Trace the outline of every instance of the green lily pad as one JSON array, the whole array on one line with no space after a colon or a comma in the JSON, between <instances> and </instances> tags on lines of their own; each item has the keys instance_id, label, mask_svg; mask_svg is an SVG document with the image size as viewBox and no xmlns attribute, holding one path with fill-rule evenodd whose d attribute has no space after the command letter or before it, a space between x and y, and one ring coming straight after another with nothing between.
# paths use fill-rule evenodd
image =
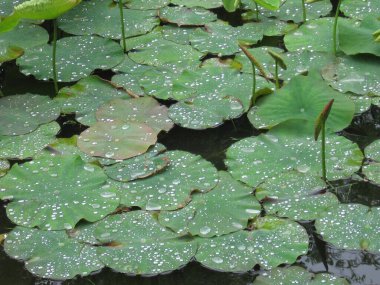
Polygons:
<instances>
[{"instance_id":1,"label":"green lily pad","mask_svg":"<svg viewBox=\"0 0 380 285\"><path fill-rule=\"evenodd\" d=\"M295 267L283 268L275 268L270 271L258 276L253 283L255 285L275 285L292 284L315 285L323 285L327 284L332 285L349 285L349 283L343 278L336 277L330 274L324 273L315 274L309 272L303 268L294 266Z\"/></svg>"},{"instance_id":2,"label":"green lily pad","mask_svg":"<svg viewBox=\"0 0 380 285\"><path fill-rule=\"evenodd\" d=\"M163 22L176 24L179 26L187 25L188 26L192 25L195 26L201 26L207 23L217 20L217 15L209 11L209 10L198 7L190 8L176 6L178 7L164 7L159 10L159 17Z\"/></svg>"},{"instance_id":3,"label":"green lily pad","mask_svg":"<svg viewBox=\"0 0 380 285\"><path fill-rule=\"evenodd\" d=\"M285 131L281 133L271 132L254 137L244 139L232 145L227 151L227 158L225 162L229 170L233 177L251 186L256 186L267 179L293 169L314 176L321 177L320 146L320 142L315 142L313 136L300 136L296 134L290 134ZM359 170L362 162L363 156L358 146L341 136L331 135L326 138L327 179L333 180L350 177L354 172Z\"/></svg>"},{"instance_id":4,"label":"green lily pad","mask_svg":"<svg viewBox=\"0 0 380 285\"><path fill-rule=\"evenodd\" d=\"M244 272L250 270L257 264L266 269L269 269L285 263L294 263L299 256L307 253L309 241L306 231L297 223L268 216L254 221L254 231L240 231L230 234L212 238L205 238L199 240L200 245L195 259L207 267L214 270L232 272Z\"/></svg>"},{"instance_id":5,"label":"green lily pad","mask_svg":"<svg viewBox=\"0 0 380 285\"><path fill-rule=\"evenodd\" d=\"M325 182L320 178L316 176L311 176L307 173L303 173L298 171L293 170L291 171L282 173L276 176L271 177L264 181L262 184L258 185L255 191L255 195L258 200L262 200L266 198L275 199L280 199L297 198L308 195L311 193L319 191L327 187L326 186Z\"/></svg>"},{"instance_id":6,"label":"green lily pad","mask_svg":"<svg viewBox=\"0 0 380 285\"><path fill-rule=\"evenodd\" d=\"M25 0L1 0L0 3L0 16L6 16L12 13L14 6L16 6L21 3L27 1Z\"/></svg>"},{"instance_id":7,"label":"green lily pad","mask_svg":"<svg viewBox=\"0 0 380 285\"><path fill-rule=\"evenodd\" d=\"M261 24L252 23L244 24L243 26L233 27L222 21L215 21L217 22L208 23L205 27L205 29L199 28L190 35L191 45L202 53L209 53L221 55L231 55L240 51L238 44L240 42L247 44L255 44L263 38L264 30Z\"/></svg>"},{"instance_id":8,"label":"green lily pad","mask_svg":"<svg viewBox=\"0 0 380 285\"><path fill-rule=\"evenodd\" d=\"M262 17L261 15L268 17L275 17L281 20L286 21L292 21L296 23L303 21L302 2L298 0L287 0L282 4L280 10L272 11L268 9L260 9L260 17ZM314 3L309 4L305 4L307 16L307 20L311 20L316 19L329 14L332 9L332 6L330 0L323 0L321 1L317 1Z\"/></svg>"},{"instance_id":9,"label":"green lily pad","mask_svg":"<svg viewBox=\"0 0 380 285\"><path fill-rule=\"evenodd\" d=\"M151 145L155 145L157 138L157 132L146 124L134 122L125 122L118 120L114 120L110 122L97 122L88 129L81 133L77 143L79 148L88 155L113 159L121 160L133 157L145 153Z\"/></svg>"},{"instance_id":10,"label":"green lily pad","mask_svg":"<svg viewBox=\"0 0 380 285\"><path fill-rule=\"evenodd\" d=\"M106 38L119 39L122 37L120 25L120 13L118 5L108 0L98 0L94 2L83 1L75 8L70 11L59 18L59 28L68 33L76 35L99 35ZM124 9L123 11L124 17L125 33L126 37L131 37L145 34L151 31L155 26L159 25L159 20L156 16L156 11L148 11Z\"/></svg>"},{"instance_id":11,"label":"green lily pad","mask_svg":"<svg viewBox=\"0 0 380 285\"><path fill-rule=\"evenodd\" d=\"M153 10L161 8L170 4L170 0L123 0L125 6L130 9L143 10Z\"/></svg>"},{"instance_id":12,"label":"green lily pad","mask_svg":"<svg viewBox=\"0 0 380 285\"><path fill-rule=\"evenodd\" d=\"M98 258L109 267L116 271L134 275L154 275L174 270L186 265L196 253L197 245L190 240L180 239L176 234L162 226L153 218L152 214L141 211L132 211L132 212L111 216L100 222L95 231L96 238L102 242L115 244L115 246L104 246L98 247Z\"/></svg>"},{"instance_id":13,"label":"green lily pad","mask_svg":"<svg viewBox=\"0 0 380 285\"><path fill-rule=\"evenodd\" d=\"M52 122L47 124L42 125L32 132L27 134L15 136L0 136L0 158L5 159L24 159L31 158L41 151L45 147L55 140L55 136L61 128L56 122Z\"/></svg>"},{"instance_id":14,"label":"green lily pad","mask_svg":"<svg viewBox=\"0 0 380 285\"><path fill-rule=\"evenodd\" d=\"M320 233L325 241L339 248L346 249L360 249L378 253L380 249L379 235L380 229L378 221L380 212L379 208L369 208L366 206L358 204L341 204L329 210L323 217L316 220L315 226L318 233Z\"/></svg>"},{"instance_id":15,"label":"green lily pad","mask_svg":"<svg viewBox=\"0 0 380 285\"><path fill-rule=\"evenodd\" d=\"M355 103L355 113L361 113L368 110L371 106L371 105L375 105L380 106L380 96L372 96L370 95L358 96L354 94L350 96L351 100Z\"/></svg>"},{"instance_id":16,"label":"green lily pad","mask_svg":"<svg viewBox=\"0 0 380 285\"><path fill-rule=\"evenodd\" d=\"M158 103L154 98L148 97L143 97L139 98L126 100L120 99L114 99L101 106L96 113L96 117L98 121L107 122L111 122L117 120L122 121L127 123L130 122L144 123L153 129L158 133L162 130L167 132L174 126L172 120L168 116L168 111L167 107Z\"/></svg>"},{"instance_id":17,"label":"green lily pad","mask_svg":"<svg viewBox=\"0 0 380 285\"><path fill-rule=\"evenodd\" d=\"M162 26L161 33L162 33L162 37L167 40L172 41L178 44L186 45L190 43L190 35L197 29L194 27L180 27L172 25L164 25L166 26Z\"/></svg>"},{"instance_id":18,"label":"green lily pad","mask_svg":"<svg viewBox=\"0 0 380 285\"><path fill-rule=\"evenodd\" d=\"M111 83L96 76L90 76L81 80L74 85L60 89L59 93L55 99L59 101L61 105L61 111L66 114L72 113L76 113L76 120L85 125L91 126L96 123L95 112L101 105L113 99L117 98L130 97L124 90L117 89Z\"/></svg>"},{"instance_id":19,"label":"green lily pad","mask_svg":"<svg viewBox=\"0 0 380 285\"><path fill-rule=\"evenodd\" d=\"M36 25L28 24L21 24L11 31L1 34L0 43L0 63L2 62L9 61L15 59L23 54L25 49L30 48L47 43L49 38L49 36L46 30Z\"/></svg>"},{"instance_id":20,"label":"green lily pad","mask_svg":"<svg viewBox=\"0 0 380 285\"><path fill-rule=\"evenodd\" d=\"M170 151L165 153L170 162L169 166L163 172L147 178L125 183L121 185L121 204L128 206L138 206L147 210L175 210L184 207L189 200L189 196L193 191L206 192L215 187L219 180L217 171L213 165L199 156L182 151Z\"/></svg>"},{"instance_id":21,"label":"green lily pad","mask_svg":"<svg viewBox=\"0 0 380 285\"><path fill-rule=\"evenodd\" d=\"M324 81L319 73L315 72L310 72L308 76L300 76L295 77L284 87L269 95L260 97L248 115L250 121L256 128L270 128L290 120L301 125L310 124L310 134L314 131L313 124L321 111L331 99L336 100L326 123L326 128L332 131L338 131L348 126L351 122L354 115L355 107L354 103L347 97L329 87Z\"/></svg>"},{"instance_id":22,"label":"green lily pad","mask_svg":"<svg viewBox=\"0 0 380 285\"><path fill-rule=\"evenodd\" d=\"M174 123L183 127L193 129L205 129L220 126L224 121L239 117L243 114L244 108L241 102L236 98L227 96L221 97L215 93L210 95L200 95L196 97L183 100L171 106L168 114Z\"/></svg>"},{"instance_id":23,"label":"green lily pad","mask_svg":"<svg viewBox=\"0 0 380 285\"><path fill-rule=\"evenodd\" d=\"M380 162L380 140L377 140L373 142L365 148L365 154L366 158L368 158L377 162Z\"/></svg>"},{"instance_id":24,"label":"green lily pad","mask_svg":"<svg viewBox=\"0 0 380 285\"><path fill-rule=\"evenodd\" d=\"M376 1L359 0L346 0L342 2L340 10L347 16L353 18L359 19L361 20L368 15L372 15L377 16L380 14L380 2Z\"/></svg>"},{"instance_id":25,"label":"green lily pad","mask_svg":"<svg viewBox=\"0 0 380 285\"><path fill-rule=\"evenodd\" d=\"M335 195L331 193L327 193L320 195L312 195L300 197L296 197L283 200L273 201L269 201L263 204L265 210L267 214L272 215L276 215L280 217L286 217L295 220L314 220L317 218L322 217L331 209L339 205L339 201Z\"/></svg>"},{"instance_id":26,"label":"green lily pad","mask_svg":"<svg viewBox=\"0 0 380 285\"><path fill-rule=\"evenodd\" d=\"M185 234L198 235L202 237L207 237L218 236L240 230L247 227L248 220L255 218L261 213L261 206L252 194L252 189L235 180L226 172L219 172L220 181L214 189L206 193L197 193L193 194L191 202L185 207L176 211L161 212L159 216L159 222L163 225L173 230L179 234Z\"/></svg>"},{"instance_id":27,"label":"green lily pad","mask_svg":"<svg viewBox=\"0 0 380 285\"><path fill-rule=\"evenodd\" d=\"M366 177L369 180L379 185L380 185L380 163L370 163L370 164L363 166L362 172Z\"/></svg>"},{"instance_id":28,"label":"green lily pad","mask_svg":"<svg viewBox=\"0 0 380 285\"><path fill-rule=\"evenodd\" d=\"M180 6L184 6L192 8L193 7L203 7L201 8L209 9L221 7L223 6L223 4L222 0L210 0L206 1L202 0L171 0L171 3Z\"/></svg>"},{"instance_id":29,"label":"green lily pad","mask_svg":"<svg viewBox=\"0 0 380 285\"><path fill-rule=\"evenodd\" d=\"M92 272L102 269L104 266L96 256L96 248L90 245L79 242L67 236L65 231L43 231L35 229L20 227L15 227L7 237L5 243L4 248L7 254L14 258L25 262L26 269L35 275L44 278L59 280L71 279L78 275L83 276L87 276Z\"/></svg>"},{"instance_id":30,"label":"green lily pad","mask_svg":"<svg viewBox=\"0 0 380 285\"><path fill-rule=\"evenodd\" d=\"M119 203L118 191L106 184L107 177L99 166L87 164L77 155L68 156L45 156L20 165L14 165L5 177L0 179L0 198L11 201L7 206L7 215L16 224L29 227L38 227L42 229L52 230L71 229L82 219L92 222L99 220L115 210Z\"/></svg>"},{"instance_id":31,"label":"green lily pad","mask_svg":"<svg viewBox=\"0 0 380 285\"><path fill-rule=\"evenodd\" d=\"M10 164L8 160L0 159L0 177L4 176L10 168Z\"/></svg>"},{"instance_id":32,"label":"green lily pad","mask_svg":"<svg viewBox=\"0 0 380 285\"><path fill-rule=\"evenodd\" d=\"M69 82L76 81L89 75L96 69L109 69L120 63L124 57L123 51L120 45L111 40L93 36L77 36L73 37L66 37L57 41L57 54L56 61L58 76L58 81ZM21 72L27 75L32 75L40 80L47 80L53 78L52 63L52 45L42 45L25 50L25 55L18 59L17 63L20 67Z\"/></svg>"},{"instance_id":33,"label":"green lily pad","mask_svg":"<svg viewBox=\"0 0 380 285\"><path fill-rule=\"evenodd\" d=\"M373 15L371 16L366 16L363 21L358 23L352 22L343 22L345 21L339 23L339 47L345 54L349 55L362 54L366 53L373 54L380 57L380 45L373 40L373 32L377 30L380 25L380 21L378 19L378 15Z\"/></svg>"},{"instance_id":34,"label":"green lily pad","mask_svg":"<svg viewBox=\"0 0 380 285\"><path fill-rule=\"evenodd\" d=\"M168 158L164 155L166 154L161 155L166 149L163 145L158 143L151 149L146 153L123 161L109 166L105 167L105 173L112 179L123 182L126 182L151 176L161 171L167 167L170 162Z\"/></svg>"},{"instance_id":35,"label":"green lily pad","mask_svg":"<svg viewBox=\"0 0 380 285\"><path fill-rule=\"evenodd\" d=\"M346 57L340 57L323 69L322 74L323 78L328 81L333 88L341 92L351 92L357 94L365 95L367 94L380 96L380 78L376 75L380 73L380 59L375 57L357 56L348 56Z\"/></svg>"},{"instance_id":36,"label":"green lily pad","mask_svg":"<svg viewBox=\"0 0 380 285\"><path fill-rule=\"evenodd\" d=\"M120 64L112 68L112 72L113 71L117 73L124 73L132 75L139 75L143 74L146 70L152 69L152 66L145 65L139 64L134 61L126 54L125 53L124 59Z\"/></svg>"},{"instance_id":37,"label":"green lily pad","mask_svg":"<svg viewBox=\"0 0 380 285\"><path fill-rule=\"evenodd\" d=\"M47 96L28 94L22 95L15 95L3 97L0 98L0 120L2 123L0 126L0 135L9 135L13 136L26 134L31 132L38 128L38 126L52 121L58 118L60 112L58 104Z\"/></svg>"}]
</instances>

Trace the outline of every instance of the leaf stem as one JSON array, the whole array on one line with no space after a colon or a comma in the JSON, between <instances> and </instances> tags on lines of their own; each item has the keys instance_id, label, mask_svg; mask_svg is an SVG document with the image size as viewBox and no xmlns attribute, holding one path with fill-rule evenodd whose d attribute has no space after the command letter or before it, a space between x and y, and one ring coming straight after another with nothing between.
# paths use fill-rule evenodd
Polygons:
<instances>
[{"instance_id":1,"label":"leaf stem","mask_svg":"<svg viewBox=\"0 0 380 285\"><path fill-rule=\"evenodd\" d=\"M275 62L275 84L276 90L280 88L279 80L278 69L278 64L279 66L277 59Z\"/></svg>"},{"instance_id":2,"label":"leaf stem","mask_svg":"<svg viewBox=\"0 0 380 285\"><path fill-rule=\"evenodd\" d=\"M322 142L321 154L322 158L322 176L324 181L327 181L326 168L326 146L325 129L325 121L323 121L322 124L322 128L321 132Z\"/></svg>"},{"instance_id":3,"label":"leaf stem","mask_svg":"<svg viewBox=\"0 0 380 285\"><path fill-rule=\"evenodd\" d=\"M120 14L121 28L122 40L124 52L126 52L126 44L125 33L124 16L123 5L122 0L118 0Z\"/></svg>"},{"instance_id":4,"label":"leaf stem","mask_svg":"<svg viewBox=\"0 0 380 285\"><path fill-rule=\"evenodd\" d=\"M305 0L302 0L303 12L303 22L306 22L307 18L307 14Z\"/></svg>"},{"instance_id":5,"label":"leaf stem","mask_svg":"<svg viewBox=\"0 0 380 285\"><path fill-rule=\"evenodd\" d=\"M256 88L256 68L254 64L255 63L252 63L253 79L252 97L253 100L255 98Z\"/></svg>"},{"instance_id":6,"label":"leaf stem","mask_svg":"<svg viewBox=\"0 0 380 285\"><path fill-rule=\"evenodd\" d=\"M342 1L343 0L339 0L336 10L334 22L333 31L333 52L335 56L337 53L337 29L339 16L340 8Z\"/></svg>"},{"instance_id":7,"label":"leaf stem","mask_svg":"<svg viewBox=\"0 0 380 285\"><path fill-rule=\"evenodd\" d=\"M256 9L255 8L256 14L256 21L259 21L259 7L256 1L254 1Z\"/></svg>"},{"instance_id":8,"label":"leaf stem","mask_svg":"<svg viewBox=\"0 0 380 285\"><path fill-rule=\"evenodd\" d=\"M53 76L54 84L55 96L57 95L59 90L58 85L58 76L56 64L56 59L57 41L57 36L58 30L57 23L57 19L54 19L53 22L53 47L52 60Z\"/></svg>"}]
</instances>

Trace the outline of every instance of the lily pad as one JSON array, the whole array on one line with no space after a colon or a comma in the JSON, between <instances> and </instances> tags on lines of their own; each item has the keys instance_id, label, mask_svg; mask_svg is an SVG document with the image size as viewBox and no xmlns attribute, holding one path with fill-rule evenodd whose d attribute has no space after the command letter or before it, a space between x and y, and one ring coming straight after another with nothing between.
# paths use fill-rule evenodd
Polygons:
<instances>
[{"instance_id":1,"label":"lily pad","mask_svg":"<svg viewBox=\"0 0 380 285\"><path fill-rule=\"evenodd\" d=\"M369 208L366 206L358 204L340 204L328 211L324 216L316 220L315 226L318 233L320 233L325 241L339 248L346 249L360 249L378 253L380 249L379 235L380 231L378 220L380 212L379 208Z\"/></svg>"},{"instance_id":2,"label":"lily pad","mask_svg":"<svg viewBox=\"0 0 380 285\"><path fill-rule=\"evenodd\" d=\"M233 177L251 186L256 186L269 178L280 175L280 173L294 169L313 176L321 177L320 143L314 141L313 136L300 136L296 134L290 134L286 132L280 133L270 133L244 139L232 145L227 151L227 158L225 162L229 170ZM359 170L362 162L363 156L358 146L341 136L332 135L326 137L327 178L333 180L350 177L354 172Z\"/></svg>"},{"instance_id":3,"label":"lily pad","mask_svg":"<svg viewBox=\"0 0 380 285\"><path fill-rule=\"evenodd\" d=\"M130 9L145 10L154 10L168 5L169 3L170 5L170 0L123 0L125 6Z\"/></svg>"},{"instance_id":4,"label":"lily pad","mask_svg":"<svg viewBox=\"0 0 380 285\"><path fill-rule=\"evenodd\" d=\"M123 90L118 89L113 85L111 83L96 76L90 76L81 80L74 85L60 89L58 96L54 99L59 101L61 105L61 111L66 114L72 113L76 113L76 120L85 125L91 126L96 123L95 112L101 105L111 100L111 99L129 97L129 95Z\"/></svg>"},{"instance_id":5,"label":"lily pad","mask_svg":"<svg viewBox=\"0 0 380 285\"><path fill-rule=\"evenodd\" d=\"M120 24L120 13L118 5L108 0L98 0L94 2L83 1L76 7L59 18L59 27L65 32L76 35L99 35L106 38L117 39L122 38ZM159 20L156 16L156 11L149 11L125 9L123 11L124 17L125 33L126 37L131 37L145 34L151 31L155 26L159 25Z\"/></svg>"},{"instance_id":6,"label":"lily pad","mask_svg":"<svg viewBox=\"0 0 380 285\"><path fill-rule=\"evenodd\" d=\"M255 193L256 199L262 200L266 198L275 199L280 199L297 198L308 195L314 192L317 192L327 187L326 186L325 182L320 178L316 176L311 176L307 173L304 173L294 170L282 173L276 176L271 177L266 180L256 188Z\"/></svg>"},{"instance_id":7,"label":"lily pad","mask_svg":"<svg viewBox=\"0 0 380 285\"><path fill-rule=\"evenodd\" d=\"M76 36L74 37L66 37L57 41L57 54L56 61L58 76L58 81L69 82L76 81L89 75L96 69L109 69L120 63L124 57L123 51L120 45L109 39L105 39L94 36ZM40 80L47 80L53 78L52 63L52 45L42 45L25 50L24 56L18 59L17 63L20 67L21 72L27 75L32 75Z\"/></svg>"},{"instance_id":8,"label":"lily pad","mask_svg":"<svg viewBox=\"0 0 380 285\"><path fill-rule=\"evenodd\" d=\"M21 135L32 132L38 128L38 126L52 121L58 118L60 112L58 104L47 96L36 95L32 94L26 94L22 95L15 95L3 97L0 98L0 121L2 122L0 126L0 135L9 135L13 136L17 135Z\"/></svg>"},{"instance_id":9,"label":"lily pad","mask_svg":"<svg viewBox=\"0 0 380 285\"><path fill-rule=\"evenodd\" d=\"M340 11L341 10L345 15L346 16L362 20L365 17L369 15L378 16L380 13L380 2L376 1L360 0L346 0L342 2Z\"/></svg>"},{"instance_id":10,"label":"lily pad","mask_svg":"<svg viewBox=\"0 0 380 285\"><path fill-rule=\"evenodd\" d=\"M221 7L223 6L223 4L222 0L210 0L206 1L202 0L171 0L171 3L179 6L194 7L201 7L207 9L209 9Z\"/></svg>"},{"instance_id":11,"label":"lily pad","mask_svg":"<svg viewBox=\"0 0 380 285\"><path fill-rule=\"evenodd\" d=\"M8 160L0 159L0 177L4 176L10 168L10 164Z\"/></svg>"},{"instance_id":12,"label":"lily pad","mask_svg":"<svg viewBox=\"0 0 380 285\"><path fill-rule=\"evenodd\" d=\"M324 273L315 274L309 272L303 268L294 266L295 267L283 268L275 268L268 272L266 272L261 275L257 277L253 283L255 285L275 285L292 284L315 285L322 285L326 284L333 285L349 285L349 283L343 278L336 277L330 274Z\"/></svg>"},{"instance_id":13,"label":"lily pad","mask_svg":"<svg viewBox=\"0 0 380 285\"><path fill-rule=\"evenodd\" d=\"M158 133L162 130L167 132L174 126L172 120L168 116L168 111L167 107L158 103L154 98L148 97L143 97L139 98L126 100L120 99L114 99L101 106L96 113L97 121L110 122L117 120L122 121L127 123L130 122L144 123L153 129Z\"/></svg>"},{"instance_id":14,"label":"lily pad","mask_svg":"<svg viewBox=\"0 0 380 285\"><path fill-rule=\"evenodd\" d=\"M380 59L375 57L361 56L347 56L336 58L335 61L325 67L322 72L323 78L328 81L333 88L341 92L351 92L357 94L365 95L367 94L380 96L380 78L376 75L380 73Z\"/></svg>"},{"instance_id":15,"label":"lily pad","mask_svg":"<svg viewBox=\"0 0 380 285\"><path fill-rule=\"evenodd\" d=\"M380 163L370 163L370 164L363 166L362 172L366 177L369 180L379 185L380 185Z\"/></svg>"},{"instance_id":16,"label":"lily pad","mask_svg":"<svg viewBox=\"0 0 380 285\"><path fill-rule=\"evenodd\" d=\"M110 122L98 122L82 133L78 138L78 147L87 154L92 156L123 160L129 158L145 153L150 146L155 144L157 139L157 132L146 124L134 122L125 122L118 120L114 120Z\"/></svg>"},{"instance_id":17,"label":"lily pad","mask_svg":"<svg viewBox=\"0 0 380 285\"><path fill-rule=\"evenodd\" d=\"M300 197L296 197L283 200L273 201L268 201L263 205L267 214L272 215L276 215L280 217L286 217L295 220L314 220L317 218L323 217L329 210L339 205L339 201L335 195L331 193L327 193L325 194L315 195L311 195Z\"/></svg>"},{"instance_id":18,"label":"lily pad","mask_svg":"<svg viewBox=\"0 0 380 285\"><path fill-rule=\"evenodd\" d=\"M210 53L220 55L231 55L240 51L238 44L240 42L250 45L255 44L263 38L264 30L262 25L252 23L244 24L243 26L233 27L222 21L216 21L206 25L205 29L199 28L190 35L191 45L202 53Z\"/></svg>"},{"instance_id":19,"label":"lily pad","mask_svg":"<svg viewBox=\"0 0 380 285\"><path fill-rule=\"evenodd\" d=\"M197 29L194 27L180 27L172 25L166 25L161 28L162 37L167 40L172 41L178 44L186 45L190 43L190 35Z\"/></svg>"},{"instance_id":20,"label":"lily pad","mask_svg":"<svg viewBox=\"0 0 380 285\"><path fill-rule=\"evenodd\" d=\"M209 10L198 7L190 8L176 6L178 7L164 7L159 10L159 16L162 22L177 24L179 27L184 25L189 26L193 25L194 26L201 26L207 23L217 20L217 15L209 11Z\"/></svg>"},{"instance_id":21,"label":"lily pad","mask_svg":"<svg viewBox=\"0 0 380 285\"><path fill-rule=\"evenodd\" d=\"M212 238L205 238L199 240L200 245L195 259L207 267L214 270L232 272L245 272L253 268L257 264L266 269L269 269L285 263L294 263L299 256L307 253L309 241L306 231L297 223L268 216L256 220L253 225L255 230L251 231L240 231L230 234Z\"/></svg>"},{"instance_id":22,"label":"lily pad","mask_svg":"<svg viewBox=\"0 0 380 285\"><path fill-rule=\"evenodd\" d=\"M190 195L193 191L206 192L215 187L219 180L217 171L213 165L199 156L182 151L169 151L165 153L170 162L169 166L163 172L147 178L121 184L121 204L128 206L138 206L147 210L175 210L184 207L189 200Z\"/></svg>"},{"instance_id":23,"label":"lily pad","mask_svg":"<svg viewBox=\"0 0 380 285\"><path fill-rule=\"evenodd\" d=\"M118 181L125 182L148 177L153 175L161 171L167 167L170 162L168 158L164 155L166 154L161 155L166 149L163 145L158 143L151 149L146 153L123 161L112 165L105 168L105 172L110 178Z\"/></svg>"},{"instance_id":24,"label":"lily pad","mask_svg":"<svg viewBox=\"0 0 380 285\"><path fill-rule=\"evenodd\" d=\"M179 234L184 234L189 233L192 235L198 235L202 237L207 237L218 236L240 230L247 227L248 221L258 216L261 211L261 206L252 194L252 189L235 180L226 172L219 172L220 181L214 189L206 193L197 193L193 194L191 202L185 207L176 211L161 212L159 216L159 222L163 225L173 230Z\"/></svg>"},{"instance_id":25,"label":"lily pad","mask_svg":"<svg viewBox=\"0 0 380 285\"><path fill-rule=\"evenodd\" d=\"M99 166L87 164L77 155L69 156L45 156L20 165L14 165L5 177L0 179L0 199L12 201L7 206L7 215L16 224L28 227L38 227L42 229L52 230L71 229L82 219L92 222L99 220L115 210L119 203L117 190L106 185L107 177Z\"/></svg>"},{"instance_id":26,"label":"lily pad","mask_svg":"<svg viewBox=\"0 0 380 285\"><path fill-rule=\"evenodd\" d=\"M380 140L377 140L373 142L365 148L365 154L366 158L368 158L372 160L380 163Z\"/></svg>"},{"instance_id":27,"label":"lily pad","mask_svg":"<svg viewBox=\"0 0 380 285\"><path fill-rule=\"evenodd\" d=\"M41 151L45 147L55 140L55 136L60 129L59 125L55 121L47 124L42 125L32 132L27 134L15 136L0 136L0 158L5 159L24 159L31 158Z\"/></svg>"},{"instance_id":28,"label":"lily pad","mask_svg":"<svg viewBox=\"0 0 380 285\"><path fill-rule=\"evenodd\" d=\"M1 0L0 3L0 16L6 16L12 13L14 6L18 6L17 5L22 3L26 1L27 0Z\"/></svg>"},{"instance_id":29,"label":"lily pad","mask_svg":"<svg viewBox=\"0 0 380 285\"><path fill-rule=\"evenodd\" d=\"M195 129L205 129L219 126L226 120L234 119L242 115L244 111L244 108L241 102L236 98L227 96L223 97L216 94L212 94L210 95L200 95L196 97L183 100L171 106L169 110L169 116L173 121L176 124L186 128Z\"/></svg>"},{"instance_id":30,"label":"lily pad","mask_svg":"<svg viewBox=\"0 0 380 285\"><path fill-rule=\"evenodd\" d=\"M251 109L248 116L251 123L258 128L270 128L290 120L297 122L301 125L310 124L310 134L314 129L312 126L321 111L332 98L336 101L332 109L325 127L332 131L338 131L348 126L351 122L354 115L355 107L354 103L347 97L329 87L324 81L319 73L315 72L310 72L308 76L300 76L295 77L284 87L270 95L260 97L256 103L255 107Z\"/></svg>"},{"instance_id":31,"label":"lily pad","mask_svg":"<svg viewBox=\"0 0 380 285\"><path fill-rule=\"evenodd\" d=\"M36 25L28 24L25 23L18 26L12 31L1 34L0 43L0 63L2 62L9 61L15 59L23 54L25 49L30 48L47 43L49 38L49 36L46 30Z\"/></svg>"},{"instance_id":32,"label":"lily pad","mask_svg":"<svg viewBox=\"0 0 380 285\"><path fill-rule=\"evenodd\" d=\"M132 212L111 216L100 222L95 231L95 235L97 239L104 243L111 243L111 246L102 246L97 248L98 256L101 261L109 267L116 271L134 275L154 275L174 270L186 265L192 259L196 252L197 248L197 244L191 240L181 239L176 234L162 226L153 218L152 214L141 211L132 211Z\"/></svg>"},{"instance_id":33,"label":"lily pad","mask_svg":"<svg viewBox=\"0 0 380 285\"><path fill-rule=\"evenodd\" d=\"M58 280L63 280L73 278L78 275L87 276L92 272L102 269L104 266L96 256L96 248L90 245L79 242L67 236L65 231L44 231L35 229L20 227L15 227L7 237L5 243L4 248L7 254L14 258L25 262L26 269L35 275L44 278L48 278Z\"/></svg>"},{"instance_id":34,"label":"lily pad","mask_svg":"<svg viewBox=\"0 0 380 285\"><path fill-rule=\"evenodd\" d=\"M354 22L344 22L344 21L339 24L339 47L345 54L349 55L362 54L366 53L373 54L380 57L380 45L373 40L373 32L377 30L380 25L380 21L378 19L378 15L374 16L366 16L360 23Z\"/></svg>"}]
</instances>

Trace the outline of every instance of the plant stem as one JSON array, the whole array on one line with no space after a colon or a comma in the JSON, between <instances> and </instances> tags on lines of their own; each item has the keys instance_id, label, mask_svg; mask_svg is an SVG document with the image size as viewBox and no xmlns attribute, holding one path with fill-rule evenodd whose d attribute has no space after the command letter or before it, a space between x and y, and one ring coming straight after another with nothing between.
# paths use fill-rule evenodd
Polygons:
<instances>
[{"instance_id":1,"label":"plant stem","mask_svg":"<svg viewBox=\"0 0 380 285\"><path fill-rule=\"evenodd\" d=\"M256 9L255 12L256 10L256 21L259 21L259 8L257 3L255 2L254 1Z\"/></svg>"},{"instance_id":2,"label":"plant stem","mask_svg":"<svg viewBox=\"0 0 380 285\"><path fill-rule=\"evenodd\" d=\"M307 13L306 9L305 0L302 0L303 12L303 22L306 22L307 18Z\"/></svg>"},{"instance_id":3,"label":"plant stem","mask_svg":"<svg viewBox=\"0 0 380 285\"><path fill-rule=\"evenodd\" d=\"M275 64L275 84L276 90L280 88L279 80L278 69L278 62L276 59Z\"/></svg>"},{"instance_id":4,"label":"plant stem","mask_svg":"<svg viewBox=\"0 0 380 285\"><path fill-rule=\"evenodd\" d=\"M256 68L254 64L252 63L253 80L252 96L252 100L253 99L255 98L256 88Z\"/></svg>"},{"instance_id":5,"label":"plant stem","mask_svg":"<svg viewBox=\"0 0 380 285\"><path fill-rule=\"evenodd\" d=\"M342 1L343 0L339 0L336 10L334 22L333 31L333 52L335 56L337 52L337 30L339 15L340 8Z\"/></svg>"},{"instance_id":6,"label":"plant stem","mask_svg":"<svg viewBox=\"0 0 380 285\"><path fill-rule=\"evenodd\" d=\"M328 180L327 179L326 174L326 151L325 146L326 148L325 130L325 122L323 122L322 125L321 135L322 139L322 146L321 150L322 160L322 176L324 181Z\"/></svg>"},{"instance_id":7,"label":"plant stem","mask_svg":"<svg viewBox=\"0 0 380 285\"><path fill-rule=\"evenodd\" d=\"M121 30L123 46L124 52L126 52L126 46L125 31L124 18L123 5L122 0L118 0L119 6L120 15L121 25Z\"/></svg>"},{"instance_id":8,"label":"plant stem","mask_svg":"<svg viewBox=\"0 0 380 285\"><path fill-rule=\"evenodd\" d=\"M58 85L58 76L56 64L56 59L57 41L57 34L58 32L57 21L55 18L53 21L53 47L52 62L54 86L55 91L55 95L57 95L59 90Z\"/></svg>"}]
</instances>

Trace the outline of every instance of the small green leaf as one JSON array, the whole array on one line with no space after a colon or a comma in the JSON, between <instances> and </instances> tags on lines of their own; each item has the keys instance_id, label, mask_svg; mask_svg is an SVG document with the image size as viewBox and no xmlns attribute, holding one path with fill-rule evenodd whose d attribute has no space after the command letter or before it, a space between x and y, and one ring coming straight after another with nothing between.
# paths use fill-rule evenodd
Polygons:
<instances>
[{"instance_id":1,"label":"small green leaf","mask_svg":"<svg viewBox=\"0 0 380 285\"><path fill-rule=\"evenodd\" d=\"M238 8L240 4L240 0L223 0L223 4L226 11L229 12L233 12Z\"/></svg>"},{"instance_id":2,"label":"small green leaf","mask_svg":"<svg viewBox=\"0 0 380 285\"><path fill-rule=\"evenodd\" d=\"M272 10L277 10L279 9L281 4L281 0L252 0L254 1L261 6L267 9Z\"/></svg>"}]
</instances>

